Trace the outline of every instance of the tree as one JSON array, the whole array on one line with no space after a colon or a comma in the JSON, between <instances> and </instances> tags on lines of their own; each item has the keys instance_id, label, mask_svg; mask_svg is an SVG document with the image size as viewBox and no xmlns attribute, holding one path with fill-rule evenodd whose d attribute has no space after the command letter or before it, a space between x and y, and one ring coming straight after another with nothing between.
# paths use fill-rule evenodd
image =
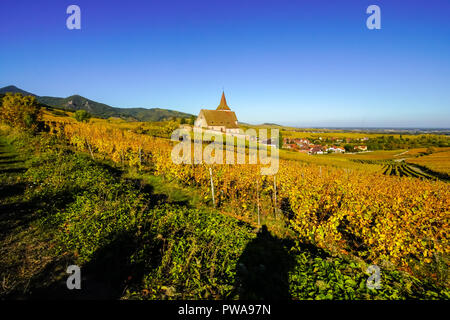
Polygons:
<instances>
[{"instance_id":1,"label":"tree","mask_svg":"<svg viewBox=\"0 0 450 320\"><path fill-rule=\"evenodd\" d=\"M89 122L91 115L85 110L77 110L74 115L74 118L79 122Z\"/></svg>"},{"instance_id":2,"label":"tree","mask_svg":"<svg viewBox=\"0 0 450 320\"><path fill-rule=\"evenodd\" d=\"M11 126L33 131L37 130L39 121L42 119L42 112L35 97L31 96L24 96L20 93L7 93L3 98L2 105L0 109L0 120Z\"/></svg>"},{"instance_id":3,"label":"tree","mask_svg":"<svg viewBox=\"0 0 450 320\"><path fill-rule=\"evenodd\" d=\"M349 144L345 144L344 147L344 148L346 152L350 152L354 151L354 147L353 146Z\"/></svg>"},{"instance_id":4,"label":"tree","mask_svg":"<svg viewBox=\"0 0 450 320\"><path fill-rule=\"evenodd\" d=\"M183 116L180 120L180 124L186 124L186 120Z\"/></svg>"},{"instance_id":5,"label":"tree","mask_svg":"<svg viewBox=\"0 0 450 320\"><path fill-rule=\"evenodd\" d=\"M176 121L171 120L171 121L166 122L163 128L163 135L170 138L173 132L174 131L179 128L179 123Z\"/></svg>"}]
</instances>

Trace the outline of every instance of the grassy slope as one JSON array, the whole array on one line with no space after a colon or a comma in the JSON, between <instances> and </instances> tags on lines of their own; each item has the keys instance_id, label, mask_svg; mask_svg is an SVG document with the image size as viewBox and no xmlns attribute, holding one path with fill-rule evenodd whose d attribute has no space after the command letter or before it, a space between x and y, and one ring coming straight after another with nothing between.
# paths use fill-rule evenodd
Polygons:
<instances>
[{"instance_id":1,"label":"grassy slope","mask_svg":"<svg viewBox=\"0 0 450 320\"><path fill-rule=\"evenodd\" d=\"M49 256L48 247L52 245L51 235L42 232L35 222L43 206L37 199L30 201L23 197L28 184L24 178L24 173L29 167L24 156L19 154L7 141L4 136L0 136L0 209L2 213L0 217L1 242L0 251L0 277L2 281L1 296L13 293L17 287L27 291L33 275L37 275L53 257Z\"/></svg>"}]
</instances>

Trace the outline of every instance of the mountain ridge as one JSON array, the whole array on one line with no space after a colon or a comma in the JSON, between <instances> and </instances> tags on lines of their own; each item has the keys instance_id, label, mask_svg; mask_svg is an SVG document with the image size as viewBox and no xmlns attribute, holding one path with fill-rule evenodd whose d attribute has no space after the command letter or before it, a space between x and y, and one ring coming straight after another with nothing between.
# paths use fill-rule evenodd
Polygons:
<instances>
[{"instance_id":1,"label":"mountain ridge","mask_svg":"<svg viewBox=\"0 0 450 320\"><path fill-rule=\"evenodd\" d=\"M29 95L37 97L38 96L34 94L21 89L13 85L11 85L1 88L0 89L0 94L4 94L8 92L18 93L22 93L24 95Z\"/></svg>"},{"instance_id":2,"label":"mountain ridge","mask_svg":"<svg viewBox=\"0 0 450 320\"><path fill-rule=\"evenodd\" d=\"M158 121L167 120L173 118L189 118L194 115L178 111L161 108L121 108L113 107L109 105L92 100L77 94L65 98L61 97L41 96L28 92L13 85L0 88L0 96L8 92L17 93L21 93L24 95L28 95L35 96L39 103L51 107L58 108L69 111L85 110L95 116L102 118L118 117L129 120L142 121Z\"/></svg>"}]
</instances>

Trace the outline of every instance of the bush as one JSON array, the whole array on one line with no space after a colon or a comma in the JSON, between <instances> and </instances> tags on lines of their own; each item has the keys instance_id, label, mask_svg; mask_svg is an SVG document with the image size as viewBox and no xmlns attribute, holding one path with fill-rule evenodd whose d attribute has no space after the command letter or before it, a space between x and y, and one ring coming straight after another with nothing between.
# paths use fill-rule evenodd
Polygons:
<instances>
[{"instance_id":1,"label":"bush","mask_svg":"<svg viewBox=\"0 0 450 320\"><path fill-rule=\"evenodd\" d=\"M38 127L38 124L42 117L42 112L35 97L31 96L24 96L19 93L13 94L8 92L3 98L2 105L0 109L0 120L11 126L22 129L28 129L26 130L36 131Z\"/></svg>"},{"instance_id":2,"label":"bush","mask_svg":"<svg viewBox=\"0 0 450 320\"><path fill-rule=\"evenodd\" d=\"M74 118L79 122L89 122L91 115L85 110L77 110L74 115Z\"/></svg>"}]
</instances>

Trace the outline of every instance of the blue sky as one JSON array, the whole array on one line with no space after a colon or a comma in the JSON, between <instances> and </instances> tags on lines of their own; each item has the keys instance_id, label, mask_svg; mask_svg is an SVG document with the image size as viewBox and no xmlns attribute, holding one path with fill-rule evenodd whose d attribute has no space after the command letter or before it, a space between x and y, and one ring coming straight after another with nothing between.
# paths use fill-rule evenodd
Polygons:
<instances>
[{"instance_id":1,"label":"blue sky","mask_svg":"<svg viewBox=\"0 0 450 320\"><path fill-rule=\"evenodd\" d=\"M450 0L425 1L325 0L291 1L278 0L176 1L112 1L81 0L37 1L2 0L0 14L0 87L12 84L39 95L64 96L76 94L117 107L161 107L197 114L200 108L215 108L219 103L221 92L224 87L228 102L240 121L255 123L271 122L301 126L450 127ZM66 25L66 9L71 3L81 7L81 30L67 30ZM381 7L381 30L366 29L366 9L371 3Z\"/></svg>"}]
</instances>

